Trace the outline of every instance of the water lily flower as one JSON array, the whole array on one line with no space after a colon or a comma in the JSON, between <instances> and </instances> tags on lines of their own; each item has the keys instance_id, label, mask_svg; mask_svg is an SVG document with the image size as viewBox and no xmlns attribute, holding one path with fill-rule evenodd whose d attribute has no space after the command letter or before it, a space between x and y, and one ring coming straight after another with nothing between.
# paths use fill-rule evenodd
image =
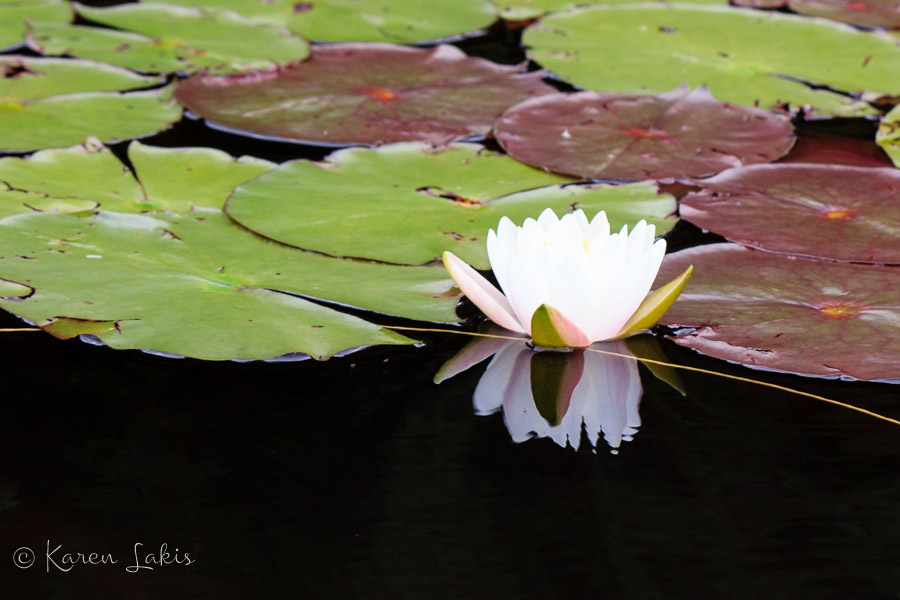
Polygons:
<instances>
[{"instance_id":1,"label":"water lily flower","mask_svg":"<svg viewBox=\"0 0 900 600\"><path fill-rule=\"evenodd\" d=\"M549 207L536 220L527 218L520 228L505 216L500 220L497 231L490 230L487 240L487 253L493 271L503 293L470 266L449 251L443 254L444 265L461 291L495 323L509 330L530 336L536 346L577 348L590 346L594 342L624 338L652 327L672 304L690 279L693 267L648 296L666 250L665 240L655 240L655 227L642 220L629 232L626 224L619 233L611 233L606 213L601 210L590 223L581 209L559 218Z\"/></svg>"}]
</instances>

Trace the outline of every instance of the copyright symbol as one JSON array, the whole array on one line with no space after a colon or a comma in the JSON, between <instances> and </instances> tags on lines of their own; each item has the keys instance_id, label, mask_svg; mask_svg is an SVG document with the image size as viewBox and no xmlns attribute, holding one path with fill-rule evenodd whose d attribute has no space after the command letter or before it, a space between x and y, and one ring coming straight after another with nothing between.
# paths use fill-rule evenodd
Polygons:
<instances>
[{"instance_id":1,"label":"copyright symbol","mask_svg":"<svg viewBox=\"0 0 900 600\"><path fill-rule=\"evenodd\" d=\"M35 560L35 554L29 547L21 547L14 552L13 559L15 566L21 569L26 569L32 566Z\"/></svg>"}]
</instances>

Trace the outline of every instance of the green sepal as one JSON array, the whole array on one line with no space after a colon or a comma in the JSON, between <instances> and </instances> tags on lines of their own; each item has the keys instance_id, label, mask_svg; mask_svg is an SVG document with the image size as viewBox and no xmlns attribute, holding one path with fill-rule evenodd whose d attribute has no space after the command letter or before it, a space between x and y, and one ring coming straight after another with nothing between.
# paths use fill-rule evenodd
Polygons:
<instances>
[{"instance_id":1,"label":"green sepal","mask_svg":"<svg viewBox=\"0 0 900 600\"><path fill-rule=\"evenodd\" d=\"M672 305L684 289L693 274L694 269L692 264L679 276L648 295L643 301L637 310L613 339L619 339L631 336L640 331L652 328Z\"/></svg>"}]
</instances>

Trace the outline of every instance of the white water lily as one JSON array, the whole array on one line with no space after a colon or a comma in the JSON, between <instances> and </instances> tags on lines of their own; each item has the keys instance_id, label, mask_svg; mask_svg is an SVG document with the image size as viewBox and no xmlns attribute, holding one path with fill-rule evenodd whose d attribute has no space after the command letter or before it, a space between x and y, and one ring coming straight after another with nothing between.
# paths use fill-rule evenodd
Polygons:
<instances>
[{"instance_id":1,"label":"white water lily","mask_svg":"<svg viewBox=\"0 0 900 600\"><path fill-rule=\"evenodd\" d=\"M581 209L559 218L549 207L536 220L527 218L520 228L505 216L500 220L497 231L490 230L487 240L488 259L503 294L469 265L450 252L443 254L443 263L461 291L493 321L506 329L531 336L536 345L551 347L586 347L594 342L623 338L653 326L678 296L692 273L692 268L647 297L667 249L665 240L655 240L655 227L642 220L629 233L626 225L617 233L611 233L606 213L601 210L590 223Z\"/></svg>"}]
</instances>

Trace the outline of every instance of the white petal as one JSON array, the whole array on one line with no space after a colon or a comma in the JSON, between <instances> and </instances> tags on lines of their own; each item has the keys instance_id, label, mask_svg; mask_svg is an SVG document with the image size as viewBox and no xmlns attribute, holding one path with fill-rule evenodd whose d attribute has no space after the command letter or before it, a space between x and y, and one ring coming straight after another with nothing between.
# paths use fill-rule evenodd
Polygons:
<instances>
[{"instance_id":1,"label":"white petal","mask_svg":"<svg viewBox=\"0 0 900 600\"><path fill-rule=\"evenodd\" d=\"M626 255L630 258L642 255L649 248L650 244L647 240L648 227L646 221L640 220L635 226L628 237L628 241ZM651 237L650 242L653 242Z\"/></svg>"},{"instance_id":2,"label":"white petal","mask_svg":"<svg viewBox=\"0 0 900 600\"><path fill-rule=\"evenodd\" d=\"M555 264L547 275L545 303L557 310L576 327L588 335L591 324L591 289L589 279L589 265L587 253L580 247L560 254L556 259Z\"/></svg>"},{"instance_id":3,"label":"white petal","mask_svg":"<svg viewBox=\"0 0 900 600\"><path fill-rule=\"evenodd\" d=\"M488 257L493 272L502 290L503 287L509 263L513 256L509 245L504 243L504 239L492 229L488 233L486 245ZM501 225L498 229L502 232L502 220Z\"/></svg>"},{"instance_id":4,"label":"white petal","mask_svg":"<svg viewBox=\"0 0 900 600\"><path fill-rule=\"evenodd\" d=\"M610 225L605 211L599 211L590 222L589 234L588 238L592 240L599 236L603 238L608 238L610 234Z\"/></svg>"},{"instance_id":5,"label":"white petal","mask_svg":"<svg viewBox=\"0 0 900 600\"><path fill-rule=\"evenodd\" d=\"M537 222L543 231L548 232L559 223L559 219L553 210L547 207L539 216Z\"/></svg>"},{"instance_id":6,"label":"white petal","mask_svg":"<svg viewBox=\"0 0 900 600\"><path fill-rule=\"evenodd\" d=\"M507 282L504 286L504 292L524 332L530 334L531 317L536 309L546 301L545 293L547 276L552 266L551 258L542 246L537 248L527 234L520 237L515 259L510 263L507 273Z\"/></svg>"},{"instance_id":7,"label":"white petal","mask_svg":"<svg viewBox=\"0 0 900 600\"><path fill-rule=\"evenodd\" d=\"M518 332L525 332L525 330L516 318L508 300L488 281L470 266L450 252L444 252L443 261L451 277L464 294L474 303L493 321L504 328Z\"/></svg>"},{"instance_id":8,"label":"white petal","mask_svg":"<svg viewBox=\"0 0 900 600\"><path fill-rule=\"evenodd\" d=\"M585 239L590 239L590 225L584 212L581 208L569 214L576 221L581 232L582 237Z\"/></svg>"}]
</instances>

